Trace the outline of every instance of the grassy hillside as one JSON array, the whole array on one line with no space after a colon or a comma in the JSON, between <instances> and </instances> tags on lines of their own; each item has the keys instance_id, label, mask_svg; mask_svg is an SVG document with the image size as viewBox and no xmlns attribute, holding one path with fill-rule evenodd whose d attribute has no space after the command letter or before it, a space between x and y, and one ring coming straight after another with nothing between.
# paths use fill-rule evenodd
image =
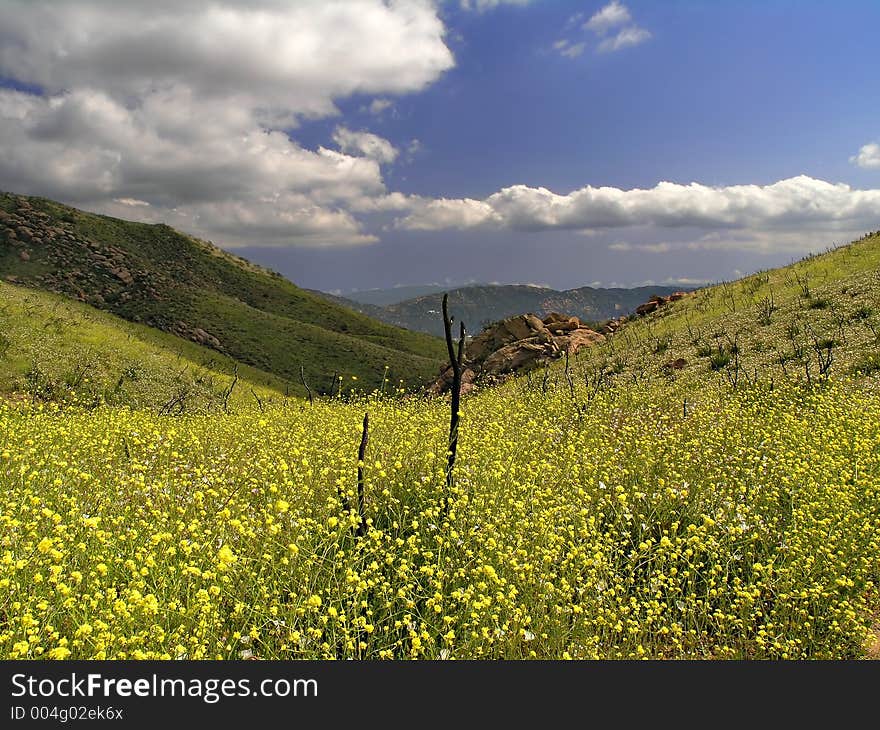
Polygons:
<instances>
[{"instance_id":1,"label":"grassy hillside","mask_svg":"<svg viewBox=\"0 0 880 730\"><path fill-rule=\"evenodd\" d=\"M732 388L756 382L767 384L788 380L815 384L832 378L871 373L880 368L880 233L871 234L856 242L776 270L761 272L737 281L703 289L685 299L644 318L629 323L606 344L583 352L579 363L586 376L605 380L660 378L669 388L698 398L701 392L724 385Z\"/></svg>"},{"instance_id":2,"label":"grassy hillside","mask_svg":"<svg viewBox=\"0 0 880 730\"><path fill-rule=\"evenodd\" d=\"M475 334L489 324L510 316L531 312L543 317L553 311L578 316L583 322L597 322L629 314L653 295L667 295L677 290L673 287L661 286L607 289L586 287L562 291L526 285L472 285L449 291L449 304L451 313L466 323L471 333ZM325 295L333 301L389 323L438 336L443 334L442 320L439 315L443 293L434 292L381 307Z\"/></svg>"},{"instance_id":3,"label":"grassy hillside","mask_svg":"<svg viewBox=\"0 0 880 730\"><path fill-rule=\"evenodd\" d=\"M225 394L233 381L236 363L228 356L143 325L134 324L65 297L0 282L0 397L20 402L63 402L93 407L104 404L153 410L167 408L171 413L209 411L257 407L254 393L266 404L284 397L285 384L281 379L247 366L238 367L239 381L226 400Z\"/></svg>"},{"instance_id":4,"label":"grassy hillside","mask_svg":"<svg viewBox=\"0 0 880 730\"><path fill-rule=\"evenodd\" d=\"M300 393L299 368L302 363L314 389L330 389L334 371L348 377L355 376L368 387L380 384L386 365L391 379L417 385L433 377L444 352L442 341L384 324L315 296L274 273L164 225L147 225L89 214L43 199L4 194L0 196L0 275L7 281L71 296L134 322L140 322L211 347L241 361L289 380Z\"/></svg>"},{"instance_id":5,"label":"grassy hillside","mask_svg":"<svg viewBox=\"0 0 880 730\"><path fill-rule=\"evenodd\" d=\"M846 659L880 655L880 371L880 236L787 267L708 289L631 323L577 359L464 398L453 487L445 478L449 404L442 399L372 397L357 401L321 398L311 406L283 401L261 411L161 416L155 412L107 407L59 412L0 404L0 514L7 555L0 563L0 582L15 609L0 617L0 655L11 658L557 658ZM369 412L369 441L362 466L364 503L358 504L358 449L364 412Z\"/></svg>"}]
</instances>

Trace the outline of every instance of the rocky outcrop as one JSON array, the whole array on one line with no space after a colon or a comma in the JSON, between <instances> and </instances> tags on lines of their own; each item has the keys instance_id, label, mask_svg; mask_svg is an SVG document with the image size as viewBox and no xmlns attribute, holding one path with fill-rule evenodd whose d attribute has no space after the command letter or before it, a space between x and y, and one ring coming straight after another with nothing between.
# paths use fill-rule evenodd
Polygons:
<instances>
[{"instance_id":1,"label":"rocky outcrop","mask_svg":"<svg viewBox=\"0 0 880 730\"><path fill-rule=\"evenodd\" d=\"M201 328L196 327L192 327L182 321L176 321L170 328L171 332L180 337L191 340L199 344L209 346L219 350L221 344L218 338Z\"/></svg>"},{"instance_id":2,"label":"rocky outcrop","mask_svg":"<svg viewBox=\"0 0 880 730\"><path fill-rule=\"evenodd\" d=\"M572 317L553 312L547 315L543 320L532 314L521 315L505 319L490 326L471 340L466 349L465 366L462 376L462 393L466 394L477 388L480 382L490 382L508 374L526 371L562 357L566 354L574 355L581 349L603 341L605 337L582 324L577 317ZM452 370L448 363L428 390L435 395L446 392L452 384Z\"/></svg>"},{"instance_id":3,"label":"rocky outcrop","mask_svg":"<svg viewBox=\"0 0 880 730\"><path fill-rule=\"evenodd\" d=\"M628 321L649 315L669 304L694 295L694 292L677 291L667 296L653 296L646 302L638 306L633 314L629 316L625 316L610 320L600 325L599 330L603 334L608 335L612 334Z\"/></svg>"}]
</instances>

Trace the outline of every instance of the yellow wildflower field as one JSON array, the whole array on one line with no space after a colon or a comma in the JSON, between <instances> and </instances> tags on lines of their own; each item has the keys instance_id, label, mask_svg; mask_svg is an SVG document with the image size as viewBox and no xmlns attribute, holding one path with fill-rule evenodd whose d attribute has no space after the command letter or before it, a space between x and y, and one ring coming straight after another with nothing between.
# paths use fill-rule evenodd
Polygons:
<instances>
[{"instance_id":1,"label":"yellow wildflower field","mask_svg":"<svg viewBox=\"0 0 880 730\"><path fill-rule=\"evenodd\" d=\"M263 412L169 416L118 407L0 406L0 655L6 658L161 659L316 658L841 658L862 656L878 601L880 578L880 399L875 378L806 385L797 382L705 391L684 409L679 395L646 381L587 393L585 384L546 386L522 378L464 401L454 493L446 495L445 467L448 406L441 401L380 397L274 405ZM366 535L357 535L358 516L342 506L356 504L357 451L364 411L370 414L370 438L364 466Z\"/></svg>"}]
</instances>

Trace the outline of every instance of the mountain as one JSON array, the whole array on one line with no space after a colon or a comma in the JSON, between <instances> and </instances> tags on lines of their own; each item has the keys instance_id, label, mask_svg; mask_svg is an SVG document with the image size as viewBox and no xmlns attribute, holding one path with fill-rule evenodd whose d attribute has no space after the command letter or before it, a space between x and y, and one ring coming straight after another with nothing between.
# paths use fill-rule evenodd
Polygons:
<instances>
[{"instance_id":1,"label":"mountain","mask_svg":"<svg viewBox=\"0 0 880 730\"><path fill-rule=\"evenodd\" d=\"M299 376L301 365L313 390L330 390L336 373L369 389L380 384L387 366L389 380L417 386L434 376L445 351L443 341L382 323L298 287L277 274L168 226L143 224L87 213L49 200L0 193L0 277L11 283L64 294L133 322L142 323L208 347L287 381L295 392L304 393Z\"/></svg>"},{"instance_id":2,"label":"mountain","mask_svg":"<svg viewBox=\"0 0 880 730\"><path fill-rule=\"evenodd\" d=\"M355 311L375 319L397 326L403 327L406 325L396 325L386 308L382 306L359 302L345 297L324 292L317 290L305 289L310 293L317 297L325 299L341 307Z\"/></svg>"},{"instance_id":3,"label":"mountain","mask_svg":"<svg viewBox=\"0 0 880 730\"><path fill-rule=\"evenodd\" d=\"M594 323L628 314L654 295L665 296L677 291L677 287L657 286L629 288L600 288L584 287L562 291L529 285L472 285L448 291L450 312L459 320L464 321L470 332L475 334L488 324L511 316L530 312L542 317L554 312L577 316L583 321ZM439 313L443 294L435 292L382 307L325 295L337 303L354 308L373 317L398 326L439 336L443 336L443 324Z\"/></svg>"},{"instance_id":4,"label":"mountain","mask_svg":"<svg viewBox=\"0 0 880 730\"><path fill-rule=\"evenodd\" d=\"M346 299L360 303L382 307L430 294L443 292L444 288L438 285L415 285L413 286L403 286L384 289L373 289L352 291L345 294Z\"/></svg>"}]
</instances>

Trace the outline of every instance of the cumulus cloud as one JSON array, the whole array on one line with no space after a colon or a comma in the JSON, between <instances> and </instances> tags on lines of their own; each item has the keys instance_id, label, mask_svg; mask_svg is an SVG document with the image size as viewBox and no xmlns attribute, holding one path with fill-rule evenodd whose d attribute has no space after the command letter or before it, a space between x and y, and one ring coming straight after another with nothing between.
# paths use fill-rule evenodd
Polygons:
<instances>
[{"instance_id":1,"label":"cumulus cloud","mask_svg":"<svg viewBox=\"0 0 880 730\"><path fill-rule=\"evenodd\" d=\"M603 7L598 11L584 24L584 28L600 35L607 33L611 29L627 23L632 19L629 9L617 0L613 0L612 2Z\"/></svg>"},{"instance_id":2,"label":"cumulus cloud","mask_svg":"<svg viewBox=\"0 0 880 730\"><path fill-rule=\"evenodd\" d=\"M338 126L334 131L333 140L343 152L372 159L379 163L386 164L394 162L400 151L392 145L389 141L375 134L363 131L353 131L343 126Z\"/></svg>"},{"instance_id":3,"label":"cumulus cloud","mask_svg":"<svg viewBox=\"0 0 880 730\"><path fill-rule=\"evenodd\" d=\"M403 93L421 90L453 65L452 54L443 42L444 26L430 0L385 1L379 0L302 0L293 3L277 0L154 0L149 3L113 2L86 0L59 3L46 0L7 0L0 5L0 23L5 35L0 51L0 67L7 76L56 92L88 84L120 98L141 97L158 87L182 85L194 90L198 96L245 100L269 113L323 115L336 111L332 100L355 93Z\"/></svg>"},{"instance_id":4,"label":"cumulus cloud","mask_svg":"<svg viewBox=\"0 0 880 730\"><path fill-rule=\"evenodd\" d=\"M579 23L582 31L590 31L598 42L595 48L597 53L607 53L638 45L651 38L651 33L634 22L630 10L618 0L613 0L595 13L586 21L582 23L583 13L577 13L569 18L566 24L566 30ZM553 43L553 49L562 55L572 59L580 56L588 44L565 38Z\"/></svg>"},{"instance_id":5,"label":"cumulus cloud","mask_svg":"<svg viewBox=\"0 0 880 730\"><path fill-rule=\"evenodd\" d=\"M443 199L429 200L412 197L405 202L414 212L397 222L398 227L411 230L436 230L452 228L457 229L475 228L489 224L496 225L503 225L503 221L488 202L471 199Z\"/></svg>"},{"instance_id":6,"label":"cumulus cloud","mask_svg":"<svg viewBox=\"0 0 880 730\"><path fill-rule=\"evenodd\" d=\"M631 26L621 30L615 35L611 37L605 38L599 43L597 50L601 53L612 52L638 45L651 38L651 33L645 29L635 26Z\"/></svg>"},{"instance_id":7,"label":"cumulus cloud","mask_svg":"<svg viewBox=\"0 0 880 730\"><path fill-rule=\"evenodd\" d=\"M390 162L397 153L386 139L367 133L348 133L339 150L303 148L285 132L303 119L338 114L335 100L353 94L401 94L421 90L454 64L444 40L444 27L431 0L302 0L296 4L279 0L155 0L149 4L82 0L71 4L34 0L8 0L0 5L0 75L42 90L40 95L7 89L0 91L0 187L52 196L93 209L121 209L150 219L191 222L186 230L223 237L226 243L357 243L372 240L346 210L348 201L387 195L378 163Z\"/></svg>"},{"instance_id":8,"label":"cumulus cloud","mask_svg":"<svg viewBox=\"0 0 880 730\"><path fill-rule=\"evenodd\" d=\"M880 144L876 143L868 143L861 147L858 154L850 158L850 162L862 168L869 169L880 169Z\"/></svg>"},{"instance_id":9,"label":"cumulus cloud","mask_svg":"<svg viewBox=\"0 0 880 730\"><path fill-rule=\"evenodd\" d=\"M816 233L849 232L874 228L880 215L880 190L859 190L842 183L835 184L805 176L798 176L767 185L742 185L711 187L696 183L685 185L662 181L652 188L623 190L618 188L587 186L562 196L547 189L517 185L503 189L483 200L467 199L429 201L410 199L411 212L397 221L397 227L414 230L436 230L444 228L493 228L525 231L568 230L588 232L629 227L682 228L763 231L776 237L778 232L812 231Z\"/></svg>"}]
</instances>

